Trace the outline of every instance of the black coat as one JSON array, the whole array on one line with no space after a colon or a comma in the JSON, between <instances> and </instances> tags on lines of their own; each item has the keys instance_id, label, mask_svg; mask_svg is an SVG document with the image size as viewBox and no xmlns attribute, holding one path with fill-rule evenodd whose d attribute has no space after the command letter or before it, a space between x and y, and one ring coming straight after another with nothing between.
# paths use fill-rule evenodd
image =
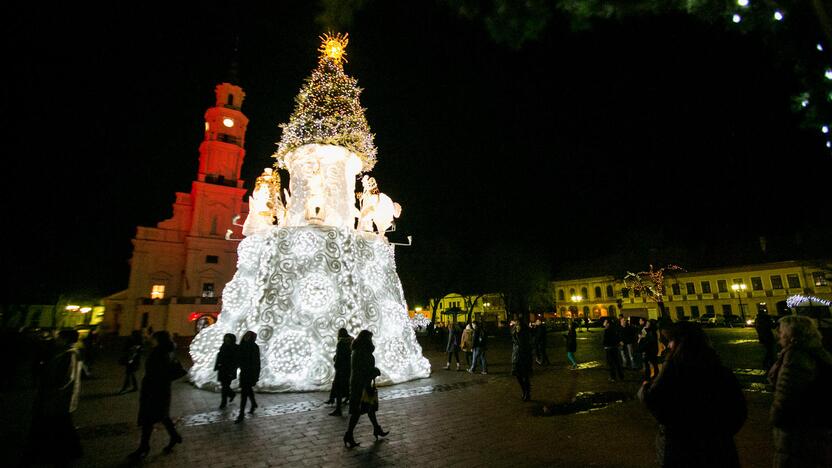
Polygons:
<instances>
[{"instance_id":1,"label":"black coat","mask_svg":"<svg viewBox=\"0 0 832 468\"><path fill-rule=\"evenodd\" d=\"M125 345L119 361L121 365L125 366L128 372L135 372L140 368L141 360L141 356L143 349L142 343L131 340Z\"/></svg>"},{"instance_id":2,"label":"black coat","mask_svg":"<svg viewBox=\"0 0 832 468\"><path fill-rule=\"evenodd\" d=\"M472 342L473 344L473 348L478 348L481 350L487 349L487 337L486 333L484 329L479 327L474 330Z\"/></svg>"},{"instance_id":3,"label":"black coat","mask_svg":"<svg viewBox=\"0 0 832 468\"><path fill-rule=\"evenodd\" d=\"M259 346L253 341L243 341L238 345L237 362L240 370L239 377L239 382L240 386L255 386L259 379L261 367Z\"/></svg>"},{"instance_id":4,"label":"black coat","mask_svg":"<svg viewBox=\"0 0 832 468\"><path fill-rule=\"evenodd\" d=\"M577 335L576 330L570 329L566 335L566 348L567 352L576 352L577 344Z\"/></svg>"},{"instance_id":5,"label":"black coat","mask_svg":"<svg viewBox=\"0 0 832 468\"><path fill-rule=\"evenodd\" d=\"M352 349L351 358L351 368L349 384L350 392L350 397L349 402L351 414L361 414L361 397L365 389L370 389L374 378L380 375L380 371L375 366L375 360L373 355L374 347Z\"/></svg>"},{"instance_id":6,"label":"black coat","mask_svg":"<svg viewBox=\"0 0 832 468\"><path fill-rule=\"evenodd\" d=\"M637 351L645 355L645 357L650 358L654 357L658 355L658 339L655 331L647 330L644 336L639 339Z\"/></svg>"},{"instance_id":7,"label":"black coat","mask_svg":"<svg viewBox=\"0 0 832 468\"><path fill-rule=\"evenodd\" d=\"M618 347L620 342L620 335L618 332L617 327L611 325L604 329L603 341L603 345L605 348L610 347Z\"/></svg>"},{"instance_id":8,"label":"black coat","mask_svg":"<svg viewBox=\"0 0 832 468\"><path fill-rule=\"evenodd\" d=\"M758 314L755 321L755 327L760 343L767 345L772 345L775 343L775 339L772 328L772 324L770 316L767 314Z\"/></svg>"},{"instance_id":9,"label":"black coat","mask_svg":"<svg viewBox=\"0 0 832 468\"><path fill-rule=\"evenodd\" d=\"M141 385L139 404L138 424L140 425L156 423L169 416L171 397L171 365L173 358L173 349L168 349L158 345L151 352L146 361L145 372Z\"/></svg>"},{"instance_id":10,"label":"black coat","mask_svg":"<svg viewBox=\"0 0 832 468\"><path fill-rule=\"evenodd\" d=\"M619 327L621 341L626 345L629 344L636 344L638 336L636 328L632 325L628 323L625 327Z\"/></svg>"},{"instance_id":11,"label":"black coat","mask_svg":"<svg viewBox=\"0 0 832 468\"><path fill-rule=\"evenodd\" d=\"M224 343L221 347L217 355L214 370L217 371L217 377L219 382L230 382L237 378L237 370L238 366L237 362L238 350L238 345L231 343Z\"/></svg>"},{"instance_id":12,"label":"black coat","mask_svg":"<svg viewBox=\"0 0 832 468\"><path fill-rule=\"evenodd\" d=\"M540 346L545 346L547 341L547 329L544 323L539 325L534 328L534 335L535 345Z\"/></svg>"},{"instance_id":13,"label":"black coat","mask_svg":"<svg viewBox=\"0 0 832 468\"><path fill-rule=\"evenodd\" d=\"M739 463L733 436L741 427L747 415L745 398L733 373L713 359L709 365L705 359L693 365L680 366L674 361L668 362L655 380L643 388L639 395L660 425L656 443L659 465L667 466L738 467Z\"/></svg>"},{"instance_id":14,"label":"black coat","mask_svg":"<svg viewBox=\"0 0 832 468\"><path fill-rule=\"evenodd\" d=\"M454 326L448 329L448 339L446 347L446 352L452 352L459 349L461 340L461 331L458 326Z\"/></svg>"},{"instance_id":15,"label":"black coat","mask_svg":"<svg viewBox=\"0 0 832 468\"><path fill-rule=\"evenodd\" d=\"M529 329L525 327L523 328L515 327L512 332L512 375L527 375L531 374L532 368L532 353Z\"/></svg>"},{"instance_id":16,"label":"black coat","mask_svg":"<svg viewBox=\"0 0 832 468\"><path fill-rule=\"evenodd\" d=\"M351 362L351 347L353 339L350 336L345 338L339 338L334 359L335 375L332 390L338 395L343 397L349 395Z\"/></svg>"}]
</instances>

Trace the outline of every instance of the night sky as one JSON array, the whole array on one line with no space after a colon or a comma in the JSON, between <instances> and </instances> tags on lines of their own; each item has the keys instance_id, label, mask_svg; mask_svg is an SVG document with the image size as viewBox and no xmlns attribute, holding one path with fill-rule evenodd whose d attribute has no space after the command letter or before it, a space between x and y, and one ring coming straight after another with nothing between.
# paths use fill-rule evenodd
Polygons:
<instances>
[{"instance_id":1,"label":"night sky","mask_svg":"<svg viewBox=\"0 0 832 468\"><path fill-rule=\"evenodd\" d=\"M396 236L413 235L415 247L398 249L400 271L409 268L443 242L471 259L498 245L516 245L546 261L554 277L581 274L625 252L634 256L632 268L646 267L648 260L685 262L691 268L734 262L829 255L831 156L817 130L802 129L790 106L798 89L790 70L779 68L759 39L676 15L601 22L578 33L556 20L537 38L517 49L494 42L481 22L462 18L442 2L376 2L354 13L345 69L363 87L362 101L380 153L374 174L382 190L404 206ZM152 226L170 216L175 191L188 191L196 174L205 110L214 104L214 86L227 79L235 38L239 36L239 83L247 94L242 111L250 118L243 171L249 189L262 168L271 166L280 124L289 118L297 90L316 65L321 6L316 2L273 2L269 9L200 6L189 11L162 11L142 3L92 10L77 3L67 10L13 10L5 16L3 144L4 184L3 302L51 302L60 294L110 294L126 287L135 226ZM760 256L759 236L767 236L767 256Z\"/></svg>"}]
</instances>

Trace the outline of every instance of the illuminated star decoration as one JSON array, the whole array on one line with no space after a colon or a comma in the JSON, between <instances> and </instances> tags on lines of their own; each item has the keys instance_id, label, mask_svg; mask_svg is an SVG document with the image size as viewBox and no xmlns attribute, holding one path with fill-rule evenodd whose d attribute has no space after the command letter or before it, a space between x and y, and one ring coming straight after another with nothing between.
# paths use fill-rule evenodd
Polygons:
<instances>
[{"instance_id":1,"label":"illuminated star decoration","mask_svg":"<svg viewBox=\"0 0 832 468\"><path fill-rule=\"evenodd\" d=\"M322 43L318 50L321 53L320 60L331 59L337 66L342 66L341 62L348 62L345 57L346 53L345 49L349 41L348 33L336 33L331 35L326 33L320 37Z\"/></svg>"}]
</instances>

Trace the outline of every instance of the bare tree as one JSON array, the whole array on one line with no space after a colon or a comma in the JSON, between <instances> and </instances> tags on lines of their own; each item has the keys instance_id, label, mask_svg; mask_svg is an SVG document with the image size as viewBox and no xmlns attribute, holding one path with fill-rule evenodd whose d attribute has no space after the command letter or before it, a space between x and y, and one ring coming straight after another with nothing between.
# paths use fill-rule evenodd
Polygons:
<instances>
[{"instance_id":1,"label":"bare tree","mask_svg":"<svg viewBox=\"0 0 832 468\"><path fill-rule=\"evenodd\" d=\"M665 275L671 275L677 272L684 272L685 270L680 266L671 264L659 269L654 269L654 266L650 263L649 270L636 273L628 272L623 279L626 290L633 290L648 297L656 302L660 311L660 317L664 319L670 318L663 301L666 292L664 284L664 279Z\"/></svg>"}]
</instances>

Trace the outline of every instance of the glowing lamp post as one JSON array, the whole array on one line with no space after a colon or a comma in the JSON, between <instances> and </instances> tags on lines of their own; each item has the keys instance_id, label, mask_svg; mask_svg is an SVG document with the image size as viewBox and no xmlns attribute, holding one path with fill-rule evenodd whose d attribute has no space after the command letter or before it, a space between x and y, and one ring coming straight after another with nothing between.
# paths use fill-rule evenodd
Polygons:
<instances>
[{"instance_id":1,"label":"glowing lamp post","mask_svg":"<svg viewBox=\"0 0 832 468\"><path fill-rule=\"evenodd\" d=\"M572 302L577 303L581 301L582 301L583 297L579 295L572 295L571 298ZM575 314L577 314L578 310L578 308L576 304L574 307L573 305ZM587 318L588 320L588 317L584 317Z\"/></svg>"},{"instance_id":2,"label":"glowing lamp post","mask_svg":"<svg viewBox=\"0 0 832 468\"><path fill-rule=\"evenodd\" d=\"M732 285L732 288L736 293L739 300L739 306L740 312L743 322L746 320L742 302L741 294L748 288L744 283L736 283Z\"/></svg>"}]
</instances>

